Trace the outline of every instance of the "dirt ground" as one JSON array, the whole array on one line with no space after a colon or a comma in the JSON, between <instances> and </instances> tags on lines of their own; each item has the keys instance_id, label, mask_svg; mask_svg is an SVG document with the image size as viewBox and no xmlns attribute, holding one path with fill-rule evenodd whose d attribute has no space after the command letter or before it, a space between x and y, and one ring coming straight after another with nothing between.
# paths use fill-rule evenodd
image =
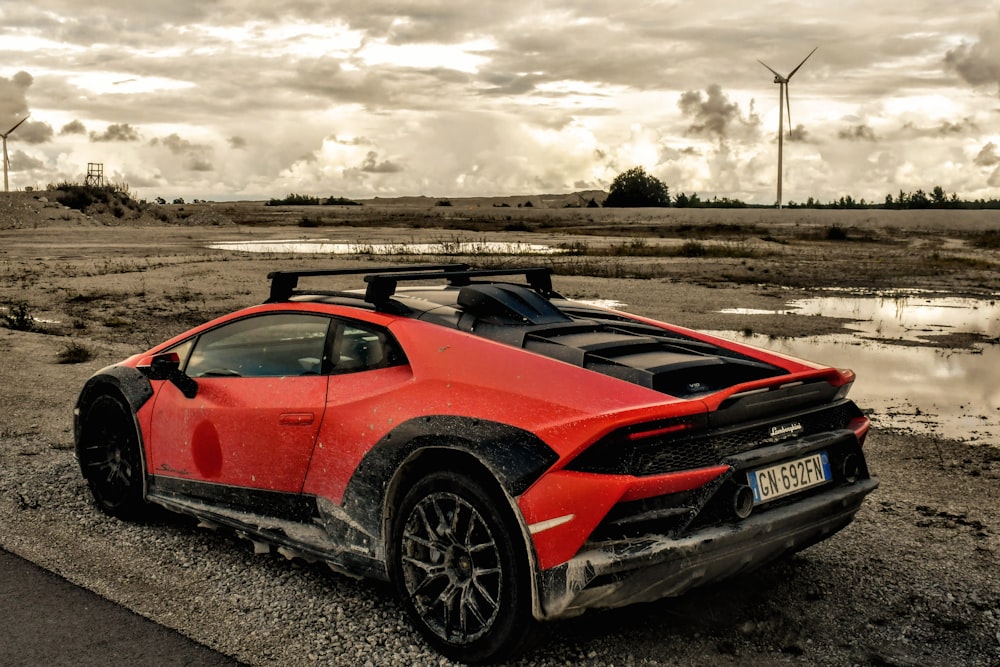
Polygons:
<instances>
[{"instance_id":1,"label":"dirt ground","mask_svg":"<svg viewBox=\"0 0 1000 667\"><path fill-rule=\"evenodd\" d=\"M982 240L1000 228L1000 218L993 212L678 211L640 212L573 210L367 206L338 212L269 211L258 205L199 205L171 210L171 224L149 219L128 224L71 210L23 193L0 198L0 316L30 313L35 331L0 330L0 545L166 625L249 663L310 664L309 652L276 627L261 627L250 642L237 629L240 604L191 605L209 590L169 553L152 547L89 505L72 458L71 407L84 380L96 370L216 315L266 299L269 270L364 265L391 261L365 253L336 257L212 250L209 242L278 239L336 239L358 244L460 239L586 245L589 255L530 258L484 256L470 259L497 264L552 264L556 289L570 297L625 301L631 311L695 328L742 330L744 318L717 312L732 307L774 309L819 287L921 289L992 300L1000 293L1000 251ZM535 664L721 664L1000 665L1000 450L907 433L875 430L866 444L870 467L883 482L845 532L751 578L720 585L680 598L554 624L545 645L528 659ZM323 577L325 587L344 587L390 617L395 611L389 595L378 587L350 584L335 575L285 570L267 560L244 560L245 543L217 539L210 548L182 524L163 528L177 544L196 542L199 557L284 578ZM777 315L755 317L754 332L777 336L801 336L841 331L844 322L824 317ZM735 250L702 257L599 255L622 244L676 246L692 241ZM997 343L960 335L948 340L956 347ZM240 594L248 578L234 571L225 585ZM114 551L131 554L127 561L101 562ZM82 348L92 359L66 364ZM333 287L358 287L346 277Z\"/></svg>"}]
</instances>

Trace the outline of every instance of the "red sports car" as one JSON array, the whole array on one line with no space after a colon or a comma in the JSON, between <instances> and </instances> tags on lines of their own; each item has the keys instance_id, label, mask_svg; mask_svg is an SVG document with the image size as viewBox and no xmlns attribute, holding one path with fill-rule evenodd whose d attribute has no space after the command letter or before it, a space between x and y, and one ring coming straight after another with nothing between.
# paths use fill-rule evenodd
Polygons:
<instances>
[{"instance_id":1,"label":"red sports car","mask_svg":"<svg viewBox=\"0 0 1000 667\"><path fill-rule=\"evenodd\" d=\"M75 409L76 455L98 506L122 519L138 519L156 505L219 525L336 569L392 582L415 626L445 655L468 663L507 659L524 650L542 621L679 594L699 585L743 572L827 538L851 522L864 497L877 487L861 451L870 422L847 396L855 375L624 313L565 299L553 291L550 269L474 270L462 264L354 270L272 272L268 302L215 319L95 374L84 386ZM367 288L348 291L299 289L300 278L362 274Z\"/></svg>"}]
</instances>

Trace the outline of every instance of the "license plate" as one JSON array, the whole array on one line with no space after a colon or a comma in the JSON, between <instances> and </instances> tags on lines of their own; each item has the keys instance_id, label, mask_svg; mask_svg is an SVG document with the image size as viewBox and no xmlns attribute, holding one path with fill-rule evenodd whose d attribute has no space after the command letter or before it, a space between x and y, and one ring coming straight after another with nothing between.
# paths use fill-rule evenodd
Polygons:
<instances>
[{"instance_id":1,"label":"license plate","mask_svg":"<svg viewBox=\"0 0 1000 667\"><path fill-rule=\"evenodd\" d=\"M822 484L832 479L829 461L826 452L819 452L809 456L753 471L747 472L748 482L754 497L754 504L760 504Z\"/></svg>"}]
</instances>

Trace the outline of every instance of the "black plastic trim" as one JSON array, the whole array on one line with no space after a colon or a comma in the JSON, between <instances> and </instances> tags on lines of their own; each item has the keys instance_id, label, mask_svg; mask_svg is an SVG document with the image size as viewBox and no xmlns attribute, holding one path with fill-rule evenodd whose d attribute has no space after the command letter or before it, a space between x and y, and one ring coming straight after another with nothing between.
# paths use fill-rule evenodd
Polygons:
<instances>
[{"instance_id":1,"label":"black plastic trim","mask_svg":"<svg viewBox=\"0 0 1000 667\"><path fill-rule=\"evenodd\" d=\"M797 425L806 438L829 433L852 432L847 430L852 419L864 415L849 398L835 402L807 407L799 407L797 411L750 420L751 411L737 410L748 421L733 423L714 412L632 426L612 432L583 452L565 467L572 470L608 474L653 475L728 463L731 457L792 439L771 434L771 427ZM660 436L634 440L629 437L633 433L650 432L674 427L688 426ZM806 394L791 395L796 401Z\"/></svg>"},{"instance_id":2,"label":"black plastic trim","mask_svg":"<svg viewBox=\"0 0 1000 667\"><path fill-rule=\"evenodd\" d=\"M108 393L109 388L123 397L128 404L133 415L154 395L149 379L138 370L129 366L113 365L99 370L87 380L76 402L77 411L81 413L84 406L90 403L96 396ZM78 439L80 426L78 417L74 423L75 434Z\"/></svg>"},{"instance_id":3,"label":"black plastic trim","mask_svg":"<svg viewBox=\"0 0 1000 667\"><path fill-rule=\"evenodd\" d=\"M381 517L371 509L383 506L390 482L401 465L421 449L444 449L468 453L486 466L509 495L516 497L522 493L558 460L558 455L534 434L502 423L465 417L444 415L421 417L404 422L376 444L359 464L346 489L342 505L344 510L374 535L381 535Z\"/></svg>"},{"instance_id":4,"label":"black plastic trim","mask_svg":"<svg viewBox=\"0 0 1000 667\"><path fill-rule=\"evenodd\" d=\"M148 480L149 492L168 498L198 499L230 509L297 522L307 522L319 516L315 497L296 493L257 489L156 475L151 475Z\"/></svg>"}]
</instances>

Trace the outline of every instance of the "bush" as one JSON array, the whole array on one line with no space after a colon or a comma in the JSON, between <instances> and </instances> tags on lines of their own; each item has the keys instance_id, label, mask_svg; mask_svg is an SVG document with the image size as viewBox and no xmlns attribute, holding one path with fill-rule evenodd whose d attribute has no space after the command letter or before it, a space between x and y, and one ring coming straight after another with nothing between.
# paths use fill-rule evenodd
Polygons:
<instances>
[{"instance_id":1,"label":"bush","mask_svg":"<svg viewBox=\"0 0 1000 667\"><path fill-rule=\"evenodd\" d=\"M680 247L679 255L685 257L702 257L708 254L706 246L698 241L687 241Z\"/></svg>"},{"instance_id":2,"label":"bush","mask_svg":"<svg viewBox=\"0 0 1000 667\"><path fill-rule=\"evenodd\" d=\"M839 225L832 225L826 229L826 240L841 241L848 239L848 233L846 229Z\"/></svg>"},{"instance_id":3,"label":"bush","mask_svg":"<svg viewBox=\"0 0 1000 667\"><path fill-rule=\"evenodd\" d=\"M89 361L94 358L94 352L85 346L75 342L70 342L59 354L57 358L58 363L63 364L68 364L83 363Z\"/></svg>"},{"instance_id":4,"label":"bush","mask_svg":"<svg viewBox=\"0 0 1000 667\"><path fill-rule=\"evenodd\" d=\"M35 320L31 314L26 303L20 302L9 307L4 315L4 320L6 328L19 331L37 331L37 325Z\"/></svg>"},{"instance_id":5,"label":"bush","mask_svg":"<svg viewBox=\"0 0 1000 667\"><path fill-rule=\"evenodd\" d=\"M332 196L323 201L323 205L330 205L353 206L361 206L360 202L355 201L342 197L334 197Z\"/></svg>"},{"instance_id":6,"label":"bush","mask_svg":"<svg viewBox=\"0 0 1000 667\"><path fill-rule=\"evenodd\" d=\"M62 193L56 197L56 201L70 208L83 211L95 203L108 203L111 198L111 193L108 188L67 183L63 183L56 187Z\"/></svg>"},{"instance_id":7,"label":"bush","mask_svg":"<svg viewBox=\"0 0 1000 667\"><path fill-rule=\"evenodd\" d=\"M978 234L973 239L973 245L978 248L995 250L1000 249L1000 229L988 230Z\"/></svg>"},{"instance_id":8,"label":"bush","mask_svg":"<svg viewBox=\"0 0 1000 667\"><path fill-rule=\"evenodd\" d=\"M69 208L90 213L100 213L106 210L117 218L123 218L127 210L131 210L140 216L144 208L143 204L131 199L127 184L89 185L83 185L76 183L64 182L59 184L49 185L47 189L59 193L54 196L55 201Z\"/></svg>"}]
</instances>

